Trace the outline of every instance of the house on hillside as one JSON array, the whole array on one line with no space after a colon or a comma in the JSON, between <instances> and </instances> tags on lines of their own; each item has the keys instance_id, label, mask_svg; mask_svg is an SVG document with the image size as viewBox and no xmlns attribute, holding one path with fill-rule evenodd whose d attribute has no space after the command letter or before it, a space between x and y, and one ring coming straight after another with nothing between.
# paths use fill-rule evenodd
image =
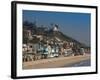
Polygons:
<instances>
[{"instance_id":1,"label":"house on hillside","mask_svg":"<svg viewBox=\"0 0 100 80\"><path fill-rule=\"evenodd\" d=\"M25 38L29 38L27 39L32 40L33 39L31 30L23 30L23 37Z\"/></svg>"},{"instance_id":2,"label":"house on hillside","mask_svg":"<svg viewBox=\"0 0 100 80\"><path fill-rule=\"evenodd\" d=\"M53 28L53 31L59 31L59 28L57 24L55 24Z\"/></svg>"}]
</instances>

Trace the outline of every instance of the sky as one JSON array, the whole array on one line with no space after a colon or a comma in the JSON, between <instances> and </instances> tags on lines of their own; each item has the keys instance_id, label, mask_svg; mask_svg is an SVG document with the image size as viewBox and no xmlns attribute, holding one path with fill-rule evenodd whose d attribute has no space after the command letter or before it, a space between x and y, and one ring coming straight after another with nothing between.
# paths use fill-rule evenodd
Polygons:
<instances>
[{"instance_id":1,"label":"sky","mask_svg":"<svg viewBox=\"0 0 100 80\"><path fill-rule=\"evenodd\" d=\"M51 25L49 24L55 23L53 24L58 24L59 26L59 30L68 36L71 37L76 40L87 45L88 46L90 46L90 30L91 26L90 28L91 24L90 26L91 22L90 23L91 19L91 15L88 13L83 13L67 12L57 12L45 11L41 11L27 10L23 10L23 21L27 21L32 22L36 21L38 26L44 25L45 26L51 27Z\"/></svg>"}]
</instances>

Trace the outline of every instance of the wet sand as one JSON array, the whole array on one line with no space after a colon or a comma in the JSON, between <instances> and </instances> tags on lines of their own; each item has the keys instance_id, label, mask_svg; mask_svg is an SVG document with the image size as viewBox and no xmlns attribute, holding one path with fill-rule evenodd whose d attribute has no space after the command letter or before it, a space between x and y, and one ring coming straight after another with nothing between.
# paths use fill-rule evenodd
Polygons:
<instances>
[{"instance_id":1,"label":"wet sand","mask_svg":"<svg viewBox=\"0 0 100 80\"><path fill-rule=\"evenodd\" d=\"M91 66L91 61L92 60L88 59L86 60L85 60L75 63L68 65L62 66L65 67L82 67L87 66Z\"/></svg>"},{"instance_id":2,"label":"wet sand","mask_svg":"<svg viewBox=\"0 0 100 80\"><path fill-rule=\"evenodd\" d=\"M27 62L23 62L22 66L24 70L25 69L33 69L46 68L59 68L65 65L68 66L72 64L73 64L77 63L81 61L88 60L90 59L90 55L81 55L77 56L63 57L55 58L45 59L34 61Z\"/></svg>"}]
</instances>

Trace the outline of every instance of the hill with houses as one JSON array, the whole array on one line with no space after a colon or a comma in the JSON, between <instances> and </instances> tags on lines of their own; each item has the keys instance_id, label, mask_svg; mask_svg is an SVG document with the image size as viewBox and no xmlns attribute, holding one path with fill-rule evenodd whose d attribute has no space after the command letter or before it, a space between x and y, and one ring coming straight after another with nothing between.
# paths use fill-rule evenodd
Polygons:
<instances>
[{"instance_id":1,"label":"hill with houses","mask_svg":"<svg viewBox=\"0 0 100 80\"><path fill-rule=\"evenodd\" d=\"M59 25L57 24L52 24L52 27L50 28L43 26L45 25L37 26L37 23L36 22L30 23L26 21L24 22L23 23L23 43L37 43L41 41L43 43L51 43L49 44L54 43L60 43L58 44L66 42L74 44L77 46L82 47L89 47L85 45L86 44L81 43L78 41L72 38L67 35L66 35L62 32L59 30Z\"/></svg>"}]
</instances>

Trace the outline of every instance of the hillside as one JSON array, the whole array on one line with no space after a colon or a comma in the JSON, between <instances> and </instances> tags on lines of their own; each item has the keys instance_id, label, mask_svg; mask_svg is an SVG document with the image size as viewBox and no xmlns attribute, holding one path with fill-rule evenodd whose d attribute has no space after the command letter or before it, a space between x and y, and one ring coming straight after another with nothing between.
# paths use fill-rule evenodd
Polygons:
<instances>
[{"instance_id":1,"label":"hillside","mask_svg":"<svg viewBox=\"0 0 100 80\"><path fill-rule=\"evenodd\" d=\"M35 23L32 24L32 23L29 24L29 23L25 23L23 25L24 30L30 30L31 31L31 35L42 35L43 38L44 38L44 41L46 41L48 37L48 41L49 39L53 39L53 40L56 38L57 38L57 39L62 41L74 42L77 45L81 47L88 47L88 46L86 46L85 44L80 43L80 42L70 37L68 35L65 35L63 32L60 31L59 29L58 31L54 31L53 29L57 30L59 26L58 25L54 25L55 28L48 29L47 27L45 27L43 25L41 27L37 27L37 25ZM32 42L38 42L39 40L35 38L32 40ZM56 28L56 29L55 28Z\"/></svg>"}]
</instances>

